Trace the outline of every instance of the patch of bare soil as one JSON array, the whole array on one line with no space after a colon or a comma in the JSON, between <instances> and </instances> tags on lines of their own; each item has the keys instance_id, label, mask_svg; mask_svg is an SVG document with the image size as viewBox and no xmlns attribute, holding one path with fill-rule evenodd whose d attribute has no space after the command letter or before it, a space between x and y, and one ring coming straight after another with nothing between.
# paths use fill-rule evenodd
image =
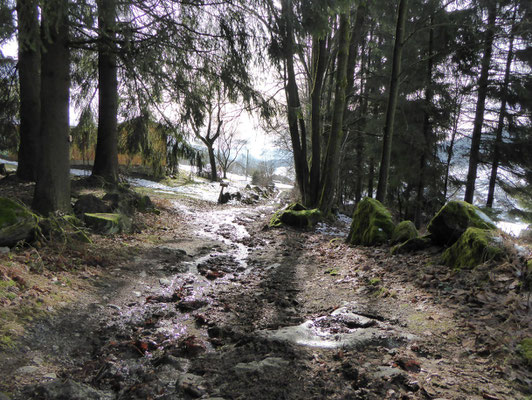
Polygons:
<instances>
[{"instance_id":1,"label":"patch of bare soil","mask_svg":"<svg viewBox=\"0 0 532 400\"><path fill-rule=\"evenodd\" d=\"M200 201L154 199L162 214L141 214L136 221L141 233L108 237L91 236L95 243L78 249L63 249L64 267L54 271L59 250L22 248L1 257L2 270L25 274L23 280L39 284L16 285L15 298L1 304L2 311L28 304L30 294L43 290L41 311L20 323L21 329L12 346L3 346L0 356L0 391L10 399L325 399L527 399L531 389L531 375L516 346L530 331L530 312L516 272L521 264L486 265L474 271L452 272L437 263L437 249L408 255L391 256L388 247L350 247L324 231L271 230L263 229L274 208L268 205L253 207L211 205ZM46 260L41 271L23 267L24 258L36 252ZM340 224L335 233L347 229Z\"/></svg>"}]
</instances>

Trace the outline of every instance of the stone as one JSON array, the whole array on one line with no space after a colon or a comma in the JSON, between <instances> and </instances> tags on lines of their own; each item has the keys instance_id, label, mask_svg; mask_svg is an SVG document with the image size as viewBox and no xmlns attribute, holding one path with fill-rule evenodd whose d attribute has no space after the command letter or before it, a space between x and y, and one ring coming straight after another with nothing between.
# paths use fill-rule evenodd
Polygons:
<instances>
[{"instance_id":1,"label":"stone","mask_svg":"<svg viewBox=\"0 0 532 400\"><path fill-rule=\"evenodd\" d=\"M18 368L15 372L18 374L32 374L39 371L40 367L36 366L25 366Z\"/></svg>"},{"instance_id":2,"label":"stone","mask_svg":"<svg viewBox=\"0 0 532 400\"><path fill-rule=\"evenodd\" d=\"M271 218L268 227L278 227L285 225L299 228L312 227L321 219L321 212L317 209L308 209L299 203L292 203L282 210L276 212Z\"/></svg>"},{"instance_id":3,"label":"stone","mask_svg":"<svg viewBox=\"0 0 532 400\"><path fill-rule=\"evenodd\" d=\"M28 209L22 205L6 198L0 198L0 246L5 247L3 246L11 247L20 241L33 239L34 233L38 226L39 218Z\"/></svg>"},{"instance_id":4,"label":"stone","mask_svg":"<svg viewBox=\"0 0 532 400\"><path fill-rule=\"evenodd\" d=\"M381 244L385 243L390 239L395 227L390 212L378 201L371 198L364 198L357 206L353 215L353 219L348 237L347 242L351 244L359 244L369 246Z\"/></svg>"},{"instance_id":5,"label":"stone","mask_svg":"<svg viewBox=\"0 0 532 400\"><path fill-rule=\"evenodd\" d=\"M74 400L110 400L115 397L110 393L97 390L87 385L79 383L69 379L65 380L67 381L57 380L48 383L40 384L28 388L23 392L27 397L25 398L32 398L46 400L61 400L65 399Z\"/></svg>"},{"instance_id":6,"label":"stone","mask_svg":"<svg viewBox=\"0 0 532 400\"><path fill-rule=\"evenodd\" d=\"M4 247L0 247L0 254L8 254L10 252L10 248L5 246Z\"/></svg>"},{"instance_id":7,"label":"stone","mask_svg":"<svg viewBox=\"0 0 532 400\"><path fill-rule=\"evenodd\" d=\"M444 264L455 269L465 268L469 269L488 261L501 259L505 253L502 247L502 237L499 236L496 231L488 229L483 229L470 227L464 232L456 242L443 253L442 260Z\"/></svg>"},{"instance_id":8,"label":"stone","mask_svg":"<svg viewBox=\"0 0 532 400\"><path fill-rule=\"evenodd\" d=\"M206 392L204 385L205 385L205 380L203 377L189 373L185 373L179 377L176 383L176 388L180 391L190 396L198 398L204 395Z\"/></svg>"},{"instance_id":9,"label":"stone","mask_svg":"<svg viewBox=\"0 0 532 400\"><path fill-rule=\"evenodd\" d=\"M117 212L128 215L133 215L136 210L143 212L150 212L156 210L149 196L140 194L131 190L119 190L119 191L107 193L103 198L113 212Z\"/></svg>"},{"instance_id":10,"label":"stone","mask_svg":"<svg viewBox=\"0 0 532 400\"><path fill-rule=\"evenodd\" d=\"M77 216L81 216L86 213L107 213L111 211L110 207L101 199L91 194L90 194L80 196L74 205L74 212Z\"/></svg>"},{"instance_id":11,"label":"stone","mask_svg":"<svg viewBox=\"0 0 532 400\"><path fill-rule=\"evenodd\" d=\"M264 373L273 371L286 369L289 365L289 361L283 359L279 357L268 357L260 361L254 361L246 363L239 363L235 365L234 370L237 375L259 374L260 375Z\"/></svg>"},{"instance_id":12,"label":"stone","mask_svg":"<svg viewBox=\"0 0 532 400\"><path fill-rule=\"evenodd\" d=\"M129 233L132 229L132 224L130 219L126 215L115 213L85 213L84 218L85 224L90 228L96 232L105 235L110 235L118 233Z\"/></svg>"},{"instance_id":13,"label":"stone","mask_svg":"<svg viewBox=\"0 0 532 400\"><path fill-rule=\"evenodd\" d=\"M8 173L5 163L1 163L0 166L0 174L6 176L8 175Z\"/></svg>"},{"instance_id":14,"label":"stone","mask_svg":"<svg viewBox=\"0 0 532 400\"><path fill-rule=\"evenodd\" d=\"M403 243L411 239L417 238L419 235L417 229L412 221L407 220L399 223L394 229L391 239L391 244Z\"/></svg>"},{"instance_id":15,"label":"stone","mask_svg":"<svg viewBox=\"0 0 532 400\"><path fill-rule=\"evenodd\" d=\"M402 243L396 245L392 247L391 252L393 254L401 254L406 253L413 252L426 249L432 246L432 242L429 236L424 236L422 237L416 237L408 240Z\"/></svg>"},{"instance_id":16,"label":"stone","mask_svg":"<svg viewBox=\"0 0 532 400\"><path fill-rule=\"evenodd\" d=\"M464 201L450 201L442 207L429 223L427 228L431 235L431 240L436 244L449 246L456 242L465 231L470 227L495 230L496 227L492 220L478 208Z\"/></svg>"}]
</instances>

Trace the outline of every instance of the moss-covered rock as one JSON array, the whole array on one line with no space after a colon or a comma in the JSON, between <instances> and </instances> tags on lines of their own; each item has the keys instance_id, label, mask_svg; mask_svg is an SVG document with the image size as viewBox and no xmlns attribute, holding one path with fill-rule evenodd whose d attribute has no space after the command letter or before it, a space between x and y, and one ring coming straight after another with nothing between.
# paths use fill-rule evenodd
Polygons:
<instances>
[{"instance_id":1,"label":"moss-covered rock","mask_svg":"<svg viewBox=\"0 0 532 400\"><path fill-rule=\"evenodd\" d=\"M131 190L123 190L107 193L102 199L107 202L110 208L114 212L129 215L133 215L136 210L143 212L149 212L153 211L156 212L156 209L149 196L140 194Z\"/></svg>"},{"instance_id":2,"label":"moss-covered rock","mask_svg":"<svg viewBox=\"0 0 532 400\"><path fill-rule=\"evenodd\" d=\"M92 243L85 230L86 229L82 221L73 215L66 215L64 216L51 216L40 220L39 223L40 230L42 235L49 240L64 241L74 240L88 243Z\"/></svg>"},{"instance_id":3,"label":"moss-covered rock","mask_svg":"<svg viewBox=\"0 0 532 400\"><path fill-rule=\"evenodd\" d=\"M442 258L443 263L455 269L466 268L472 268L486 261L501 259L505 253L502 247L502 238L496 234L495 230L475 228L470 227L466 230L458 240L451 247L444 251Z\"/></svg>"},{"instance_id":4,"label":"moss-covered rock","mask_svg":"<svg viewBox=\"0 0 532 400\"><path fill-rule=\"evenodd\" d=\"M358 204L354 213L349 235L347 241L351 244L373 245L385 243L390 239L394 229L394 224L390 212L377 200L370 198L365 198Z\"/></svg>"},{"instance_id":5,"label":"moss-covered rock","mask_svg":"<svg viewBox=\"0 0 532 400\"><path fill-rule=\"evenodd\" d=\"M38 224L39 218L28 209L25 207L7 198L0 198L0 246L12 246L22 240L28 240L32 239Z\"/></svg>"},{"instance_id":6,"label":"moss-covered rock","mask_svg":"<svg viewBox=\"0 0 532 400\"><path fill-rule=\"evenodd\" d=\"M107 213L111 211L109 205L101 199L92 194L86 194L79 197L73 206L74 212L77 216L81 216L86 213Z\"/></svg>"},{"instance_id":7,"label":"moss-covered rock","mask_svg":"<svg viewBox=\"0 0 532 400\"><path fill-rule=\"evenodd\" d=\"M532 337L529 337L522 340L519 345L519 349L521 353L529 365L532 365Z\"/></svg>"},{"instance_id":8,"label":"moss-covered rock","mask_svg":"<svg viewBox=\"0 0 532 400\"><path fill-rule=\"evenodd\" d=\"M391 239L392 244L402 243L407 241L411 239L417 238L419 235L417 229L412 221L406 220L408 221L403 221L398 224L394 229Z\"/></svg>"},{"instance_id":9,"label":"moss-covered rock","mask_svg":"<svg viewBox=\"0 0 532 400\"><path fill-rule=\"evenodd\" d=\"M125 215L117 213L85 213L84 218L85 224L94 231L101 234L108 235L119 233L127 233L131 231L132 225L131 220Z\"/></svg>"},{"instance_id":10,"label":"moss-covered rock","mask_svg":"<svg viewBox=\"0 0 532 400\"><path fill-rule=\"evenodd\" d=\"M395 245L391 250L391 254L400 254L418 251L423 250L428 248L433 244L429 236L424 236L422 237L415 237L408 240L402 243Z\"/></svg>"},{"instance_id":11,"label":"moss-covered rock","mask_svg":"<svg viewBox=\"0 0 532 400\"><path fill-rule=\"evenodd\" d=\"M302 228L314 226L321 218L321 212L317 209L308 209L299 203L292 203L282 210L276 212L271 218L268 227L278 227L285 225Z\"/></svg>"},{"instance_id":12,"label":"moss-covered rock","mask_svg":"<svg viewBox=\"0 0 532 400\"><path fill-rule=\"evenodd\" d=\"M456 242L465 231L470 227L485 229L497 229L492 220L478 208L464 201L450 201L442 207L429 223L428 230L431 234L431 238L435 244L444 245L450 245Z\"/></svg>"}]
</instances>

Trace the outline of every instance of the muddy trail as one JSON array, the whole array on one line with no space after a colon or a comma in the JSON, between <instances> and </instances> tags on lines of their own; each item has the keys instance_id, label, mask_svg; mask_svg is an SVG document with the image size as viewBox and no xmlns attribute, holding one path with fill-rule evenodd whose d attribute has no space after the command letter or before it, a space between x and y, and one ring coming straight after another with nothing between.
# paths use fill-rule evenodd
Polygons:
<instances>
[{"instance_id":1,"label":"muddy trail","mask_svg":"<svg viewBox=\"0 0 532 400\"><path fill-rule=\"evenodd\" d=\"M501 341L494 331L504 334L503 318L488 307L474 307L467 297L468 291L450 284L449 276L430 261L436 251L392 257L387 247L348 247L342 240L349 227L344 219L331 225L321 224L313 231L264 228L275 207L269 204L256 207L233 205L218 206L175 200L156 217L152 241L122 243L136 249L128 260L105 267L104 274L86 277L91 289L81 291L75 300L28 327L19 350L6 353L1 366L3 399L438 399L525 399L531 385L528 369L505 356L489 340Z\"/></svg>"}]
</instances>

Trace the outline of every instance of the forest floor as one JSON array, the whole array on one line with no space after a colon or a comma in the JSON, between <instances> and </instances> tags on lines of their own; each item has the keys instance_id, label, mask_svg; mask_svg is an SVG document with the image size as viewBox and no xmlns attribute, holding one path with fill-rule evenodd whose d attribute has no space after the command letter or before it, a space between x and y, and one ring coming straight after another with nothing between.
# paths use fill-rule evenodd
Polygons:
<instances>
[{"instance_id":1,"label":"forest floor","mask_svg":"<svg viewBox=\"0 0 532 400\"><path fill-rule=\"evenodd\" d=\"M441 399L531 399L532 374L517 345L531 333L531 312L518 275L523 266L516 261L482 266L472 271L451 271L438 263L440 249L392 256L388 246L372 247L347 246L344 241L348 228L345 221L319 225L313 230L265 229L276 206L267 200L259 206L220 205L181 196L150 193L161 214L139 214L135 220L139 233L106 237L91 235L92 244L46 243L22 247L0 255L0 399ZM30 201L31 186L0 181L0 195Z\"/></svg>"}]
</instances>

